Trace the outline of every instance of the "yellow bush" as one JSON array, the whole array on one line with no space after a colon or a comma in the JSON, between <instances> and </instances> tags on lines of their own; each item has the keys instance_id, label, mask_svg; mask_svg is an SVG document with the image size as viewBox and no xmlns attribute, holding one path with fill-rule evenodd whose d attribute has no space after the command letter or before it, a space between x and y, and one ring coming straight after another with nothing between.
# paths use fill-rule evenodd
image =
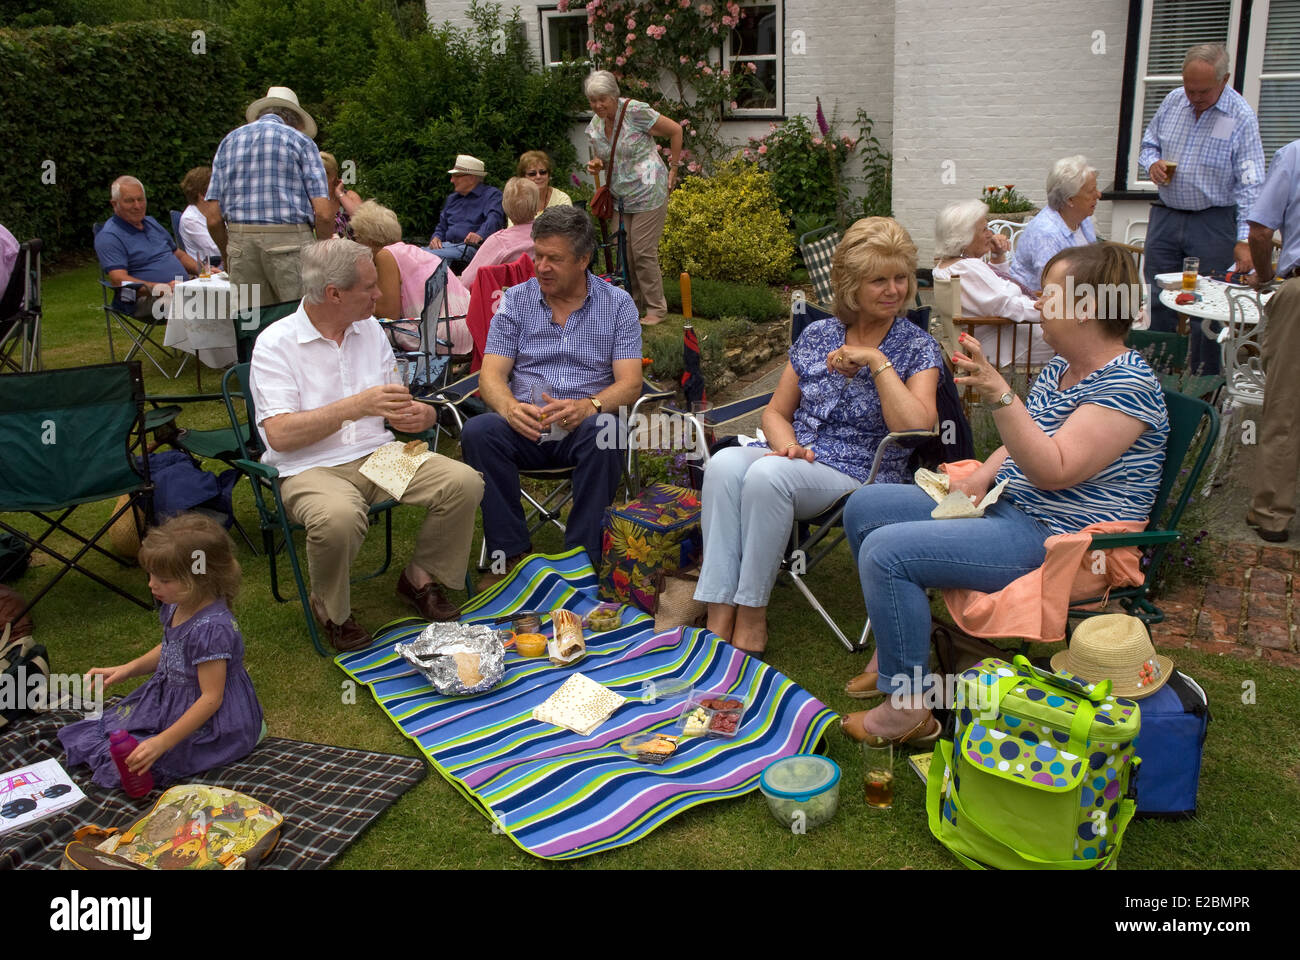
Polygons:
<instances>
[{"instance_id":1,"label":"yellow bush","mask_svg":"<svg viewBox=\"0 0 1300 960\"><path fill-rule=\"evenodd\" d=\"M671 277L685 270L695 277L745 283L785 283L794 263L794 240L771 183L771 175L742 160L734 160L722 166L713 178L689 177L670 197L659 253L664 274Z\"/></svg>"}]
</instances>

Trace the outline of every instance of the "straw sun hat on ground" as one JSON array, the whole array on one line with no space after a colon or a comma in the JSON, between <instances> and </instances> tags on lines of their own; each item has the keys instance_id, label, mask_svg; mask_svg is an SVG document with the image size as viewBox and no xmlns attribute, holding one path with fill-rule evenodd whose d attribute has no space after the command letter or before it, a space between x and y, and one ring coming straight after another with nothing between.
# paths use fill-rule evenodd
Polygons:
<instances>
[{"instance_id":1,"label":"straw sun hat on ground","mask_svg":"<svg viewBox=\"0 0 1300 960\"><path fill-rule=\"evenodd\" d=\"M1076 628L1067 649L1051 657L1052 670L1069 672L1094 683L1107 679L1112 681L1112 695L1132 699L1142 699L1156 692L1166 683L1172 674L1174 666L1170 658L1156 653L1145 625L1139 618L1122 614L1108 614L1085 619Z\"/></svg>"}]
</instances>

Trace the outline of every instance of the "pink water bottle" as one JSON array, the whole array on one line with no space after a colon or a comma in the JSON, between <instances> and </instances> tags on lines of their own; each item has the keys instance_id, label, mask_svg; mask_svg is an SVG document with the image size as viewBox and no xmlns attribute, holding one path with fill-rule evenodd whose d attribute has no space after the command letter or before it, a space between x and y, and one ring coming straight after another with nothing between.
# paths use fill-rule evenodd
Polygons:
<instances>
[{"instance_id":1,"label":"pink water bottle","mask_svg":"<svg viewBox=\"0 0 1300 960\"><path fill-rule=\"evenodd\" d=\"M110 753L118 770L123 788L129 797L137 798L146 795L153 789L153 778L150 770L138 775L130 772L125 761L138 745L136 738L125 730L117 730L110 733Z\"/></svg>"}]
</instances>

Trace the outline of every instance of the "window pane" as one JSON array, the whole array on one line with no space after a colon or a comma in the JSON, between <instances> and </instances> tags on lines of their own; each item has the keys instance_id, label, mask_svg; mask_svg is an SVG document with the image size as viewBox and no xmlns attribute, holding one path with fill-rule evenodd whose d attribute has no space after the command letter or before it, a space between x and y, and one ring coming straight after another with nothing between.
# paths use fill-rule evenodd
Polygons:
<instances>
[{"instance_id":1,"label":"window pane","mask_svg":"<svg viewBox=\"0 0 1300 960\"><path fill-rule=\"evenodd\" d=\"M1181 86L1181 81L1148 81L1145 85L1145 94L1142 106L1142 132L1145 133L1146 129L1158 108L1170 91Z\"/></svg>"},{"instance_id":2,"label":"window pane","mask_svg":"<svg viewBox=\"0 0 1300 960\"><path fill-rule=\"evenodd\" d=\"M553 16L548 19L549 49L550 62L556 63L566 60L584 60L587 56L586 44L588 37L588 28L584 14L577 16Z\"/></svg>"},{"instance_id":3,"label":"window pane","mask_svg":"<svg viewBox=\"0 0 1300 960\"><path fill-rule=\"evenodd\" d=\"M777 19L776 8L774 4L741 7L739 26L732 29L730 40L732 56L771 55L777 52L777 37L776 33Z\"/></svg>"},{"instance_id":4,"label":"window pane","mask_svg":"<svg viewBox=\"0 0 1300 960\"><path fill-rule=\"evenodd\" d=\"M737 105L739 109L760 109L775 110L777 105L776 90L776 63L772 61L755 61L757 72L749 76L749 85L737 97Z\"/></svg>"},{"instance_id":5,"label":"window pane","mask_svg":"<svg viewBox=\"0 0 1300 960\"><path fill-rule=\"evenodd\" d=\"M1266 162L1271 162L1274 152L1287 143L1300 137L1300 116L1295 105L1300 102L1300 79L1262 79L1258 117L1261 136Z\"/></svg>"},{"instance_id":6,"label":"window pane","mask_svg":"<svg viewBox=\"0 0 1300 960\"><path fill-rule=\"evenodd\" d=\"M1300 0L1271 0L1262 70L1262 74L1300 72Z\"/></svg>"},{"instance_id":7,"label":"window pane","mask_svg":"<svg viewBox=\"0 0 1300 960\"><path fill-rule=\"evenodd\" d=\"M1231 0L1156 0L1153 4L1147 75L1181 75L1183 59L1189 47L1204 43L1227 43Z\"/></svg>"}]
</instances>

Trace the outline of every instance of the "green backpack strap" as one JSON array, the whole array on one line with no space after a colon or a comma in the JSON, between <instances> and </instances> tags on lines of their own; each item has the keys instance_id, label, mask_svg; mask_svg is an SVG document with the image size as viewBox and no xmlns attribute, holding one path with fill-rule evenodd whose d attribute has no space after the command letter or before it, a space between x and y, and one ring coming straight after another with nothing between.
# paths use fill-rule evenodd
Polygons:
<instances>
[{"instance_id":1,"label":"green backpack strap","mask_svg":"<svg viewBox=\"0 0 1300 960\"><path fill-rule=\"evenodd\" d=\"M1036 678L1071 695L1085 697L1095 704L1100 704L1110 695L1112 685L1109 678L1096 683L1091 691L1085 690L1081 685L1035 666L1023 654L1016 654L1013 658L1013 665L1026 670Z\"/></svg>"}]
</instances>

